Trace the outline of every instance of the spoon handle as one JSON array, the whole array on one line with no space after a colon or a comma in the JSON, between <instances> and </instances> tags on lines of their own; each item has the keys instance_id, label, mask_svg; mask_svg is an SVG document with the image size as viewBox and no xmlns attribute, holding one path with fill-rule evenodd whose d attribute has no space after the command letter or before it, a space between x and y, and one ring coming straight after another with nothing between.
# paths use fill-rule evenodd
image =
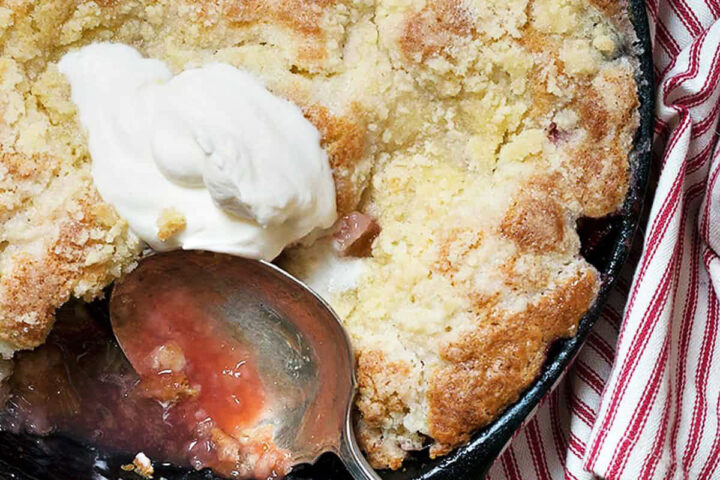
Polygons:
<instances>
[{"instance_id":1,"label":"spoon handle","mask_svg":"<svg viewBox=\"0 0 720 480\"><path fill-rule=\"evenodd\" d=\"M348 471L355 480L382 480L381 478L370 465L365 458L360 449L355 438L352 419L348 418L342 437L341 442L339 456Z\"/></svg>"}]
</instances>

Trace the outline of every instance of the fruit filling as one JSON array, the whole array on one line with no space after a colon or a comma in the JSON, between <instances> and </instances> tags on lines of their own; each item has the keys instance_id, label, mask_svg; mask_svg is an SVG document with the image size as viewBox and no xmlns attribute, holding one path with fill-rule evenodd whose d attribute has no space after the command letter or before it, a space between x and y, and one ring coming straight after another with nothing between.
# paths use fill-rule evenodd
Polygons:
<instances>
[{"instance_id":1,"label":"fruit filling","mask_svg":"<svg viewBox=\"0 0 720 480\"><path fill-rule=\"evenodd\" d=\"M131 454L142 451L151 458L197 469L210 468L220 475L233 478L277 478L289 473L290 455L273 444L273 426L262 422L269 402L261 378L248 351L219 325L176 292L173 298L158 298L157 308L147 308L146 329L125 346L133 360L134 369L116 342L107 321L91 313L95 310L82 304L67 305L60 312L57 323L46 344L33 351L19 353L3 399L7 407L0 415L0 428L41 435L62 433L113 452Z\"/></svg>"}]
</instances>

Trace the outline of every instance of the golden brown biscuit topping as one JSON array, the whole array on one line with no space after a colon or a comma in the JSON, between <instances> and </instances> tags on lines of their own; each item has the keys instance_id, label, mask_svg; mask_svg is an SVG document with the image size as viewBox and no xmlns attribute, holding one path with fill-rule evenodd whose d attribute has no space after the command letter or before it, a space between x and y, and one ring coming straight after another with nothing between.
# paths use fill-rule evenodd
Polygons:
<instances>
[{"instance_id":1,"label":"golden brown biscuit topping","mask_svg":"<svg viewBox=\"0 0 720 480\"><path fill-rule=\"evenodd\" d=\"M600 277L581 256L575 221L583 216L600 217L617 211L628 189L628 158L637 122L633 61L624 54L629 41L624 3L595 0L213 0L108 0L102 1L14 0L0 4L0 343L3 353L40 344L51 326L55 309L72 296L90 299L132 267L142 246L92 186L88 150L65 79L55 65L64 52L97 41L124 42L168 63L175 71L211 62L226 62L258 75L274 93L296 102L320 132L333 168L339 213L360 211L376 219L381 228L357 285L328 299L343 319L358 353L360 439L374 466L398 468L407 454L429 443L435 456L447 452L497 415L534 380L552 340L574 334L578 320L596 296ZM284 266L302 278L310 267L308 250L299 247L287 253ZM180 226L170 221L167 234Z\"/></svg>"}]
</instances>

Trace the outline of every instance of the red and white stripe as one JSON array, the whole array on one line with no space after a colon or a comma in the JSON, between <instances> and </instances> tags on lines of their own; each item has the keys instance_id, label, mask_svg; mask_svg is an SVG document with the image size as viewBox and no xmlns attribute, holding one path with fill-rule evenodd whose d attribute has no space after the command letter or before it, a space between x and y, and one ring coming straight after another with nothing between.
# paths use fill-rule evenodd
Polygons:
<instances>
[{"instance_id":1,"label":"red and white stripe","mask_svg":"<svg viewBox=\"0 0 720 480\"><path fill-rule=\"evenodd\" d=\"M642 246L637 242L638 258L628 264L605 309L565 379L552 391L491 469L489 479L533 479L705 479L720 478L720 305L717 293L720 287L720 150L717 146L720 109L720 0L646 0L651 26L657 93L654 151L656 183Z\"/></svg>"}]
</instances>

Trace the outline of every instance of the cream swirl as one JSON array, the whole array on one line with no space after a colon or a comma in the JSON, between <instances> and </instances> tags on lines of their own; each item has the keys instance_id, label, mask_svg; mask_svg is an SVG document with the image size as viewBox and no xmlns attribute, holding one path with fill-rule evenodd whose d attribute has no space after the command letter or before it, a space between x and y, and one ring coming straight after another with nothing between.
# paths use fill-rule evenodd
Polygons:
<instances>
[{"instance_id":1,"label":"cream swirl","mask_svg":"<svg viewBox=\"0 0 720 480\"><path fill-rule=\"evenodd\" d=\"M66 54L59 63L59 69L69 79L81 122L88 132L94 182L104 200L113 205L137 235L155 249L161 251L177 248L210 250L256 258L273 259L286 247L318 229L331 227L336 218L335 189L327 156L321 147L319 133L296 105L271 93L253 75L226 64L211 64L174 75L163 62L145 58L127 45L100 43ZM164 242L158 238L158 219L167 208L181 213L187 222L184 229Z\"/></svg>"}]
</instances>

